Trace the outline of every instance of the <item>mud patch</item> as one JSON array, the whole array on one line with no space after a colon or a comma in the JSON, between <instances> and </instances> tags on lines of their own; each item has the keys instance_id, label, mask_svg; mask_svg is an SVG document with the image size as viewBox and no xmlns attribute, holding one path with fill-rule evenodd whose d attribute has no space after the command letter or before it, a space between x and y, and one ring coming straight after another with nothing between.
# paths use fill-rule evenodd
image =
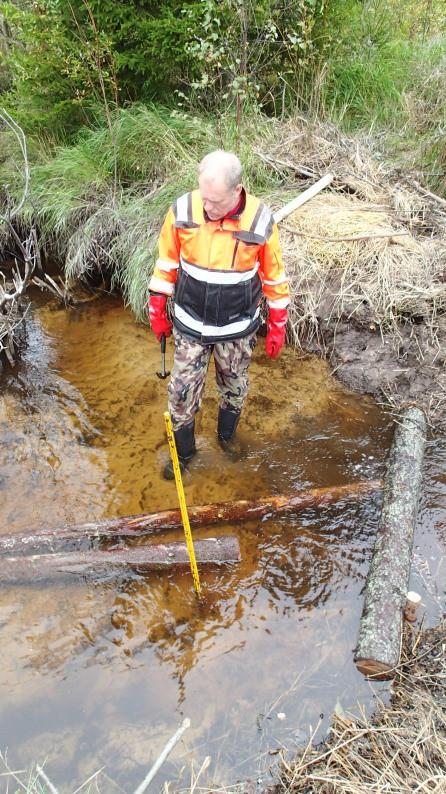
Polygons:
<instances>
[{"instance_id":1,"label":"mud patch","mask_svg":"<svg viewBox=\"0 0 446 794\"><path fill-rule=\"evenodd\" d=\"M335 375L343 385L359 393L372 395L377 401L398 409L407 404L414 404L424 410L433 429L440 431L446 429L446 317L441 317L435 333L423 323L417 324L410 322L398 327L398 333L386 333L370 320L368 324L346 319L330 323L321 321L319 339L314 338L304 346L306 350L326 358L332 367Z\"/></svg>"}]
</instances>

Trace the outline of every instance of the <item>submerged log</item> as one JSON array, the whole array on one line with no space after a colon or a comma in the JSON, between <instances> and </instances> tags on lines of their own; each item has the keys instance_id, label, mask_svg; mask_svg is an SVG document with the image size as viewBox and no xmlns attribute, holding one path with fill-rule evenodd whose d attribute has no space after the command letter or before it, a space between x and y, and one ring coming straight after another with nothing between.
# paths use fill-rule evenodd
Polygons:
<instances>
[{"instance_id":1,"label":"submerged log","mask_svg":"<svg viewBox=\"0 0 446 794\"><path fill-rule=\"evenodd\" d=\"M110 519L52 529L45 528L32 532L21 532L0 535L0 552L6 553L23 551L28 552L44 547L49 551L56 551L61 541L79 543L103 539L130 538L141 537L183 527L179 508L156 513ZM338 486L309 489L293 495L272 496L255 500L242 500L199 506L188 507L190 526L210 525L223 521L236 521L258 519L271 514L280 514L329 505L344 500L355 499L381 488L381 481L367 481Z\"/></svg>"},{"instance_id":2,"label":"submerged log","mask_svg":"<svg viewBox=\"0 0 446 794\"><path fill-rule=\"evenodd\" d=\"M36 582L74 574L85 576L103 574L108 575L130 570L142 571L161 570L168 568L189 566L189 558L185 542L168 543L106 551L72 552L64 554L51 554L8 556L0 556L0 586L16 583ZM240 561L240 550L238 540L230 535L195 541L194 545L197 564L219 564Z\"/></svg>"},{"instance_id":3,"label":"submerged log","mask_svg":"<svg viewBox=\"0 0 446 794\"><path fill-rule=\"evenodd\" d=\"M370 568L365 587L365 596L355 656L356 667L365 675L380 679L392 678L400 657L402 634L402 612L405 604L410 572L414 528L417 517L417 510L422 477L422 466L426 435L426 420L421 410L412 406L400 414L389 456L387 473L384 484L384 494L382 511Z\"/></svg>"}]
</instances>

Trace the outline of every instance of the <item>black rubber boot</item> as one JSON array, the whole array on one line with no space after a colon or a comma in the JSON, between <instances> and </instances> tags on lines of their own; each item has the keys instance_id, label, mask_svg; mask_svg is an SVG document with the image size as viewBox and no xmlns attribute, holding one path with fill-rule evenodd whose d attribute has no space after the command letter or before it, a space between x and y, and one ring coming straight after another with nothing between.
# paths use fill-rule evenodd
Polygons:
<instances>
[{"instance_id":1,"label":"black rubber boot","mask_svg":"<svg viewBox=\"0 0 446 794\"><path fill-rule=\"evenodd\" d=\"M217 430L219 444L224 449L228 449L229 446L235 434L238 423L240 418L241 412L234 411L220 406L218 417Z\"/></svg>"},{"instance_id":2,"label":"black rubber boot","mask_svg":"<svg viewBox=\"0 0 446 794\"><path fill-rule=\"evenodd\" d=\"M187 424L174 431L174 435L181 473L183 473L189 463L196 453L195 438L195 419ZM164 468L163 475L166 480L174 480L174 474L173 465L171 459Z\"/></svg>"}]
</instances>

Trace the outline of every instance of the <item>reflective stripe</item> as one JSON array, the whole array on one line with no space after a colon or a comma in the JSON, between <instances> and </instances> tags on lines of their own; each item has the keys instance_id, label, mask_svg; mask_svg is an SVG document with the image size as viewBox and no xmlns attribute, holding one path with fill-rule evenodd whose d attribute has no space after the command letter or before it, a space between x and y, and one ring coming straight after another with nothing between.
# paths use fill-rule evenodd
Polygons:
<instances>
[{"instance_id":1,"label":"reflective stripe","mask_svg":"<svg viewBox=\"0 0 446 794\"><path fill-rule=\"evenodd\" d=\"M260 307L257 308L255 313L252 317L222 326L205 325L202 321L197 320L190 315L181 307L176 304L174 306L174 315L184 326L188 327L203 336L213 337L239 333L247 329L259 315L260 311Z\"/></svg>"},{"instance_id":2,"label":"reflective stripe","mask_svg":"<svg viewBox=\"0 0 446 794\"><path fill-rule=\"evenodd\" d=\"M187 193L178 198L176 205L176 220L180 222L185 223L189 221L188 214L188 208L189 204L188 199L189 194Z\"/></svg>"},{"instance_id":3,"label":"reflective stripe","mask_svg":"<svg viewBox=\"0 0 446 794\"><path fill-rule=\"evenodd\" d=\"M167 272L178 269L179 265L178 261L177 263L176 263L165 260L160 259L156 259L156 266L159 270Z\"/></svg>"},{"instance_id":4,"label":"reflective stripe","mask_svg":"<svg viewBox=\"0 0 446 794\"><path fill-rule=\"evenodd\" d=\"M148 289L151 291L158 292L168 295L173 295L175 287L175 284L164 280L154 276L152 276L150 280Z\"/></svg>"},{"instance_id":5,"label":"reflective stripe","mask_svg":"<svg viewBox=\"0 0 446 794\"><path fill-rule=\"evenodd\" d=\"M188 223L192 223L193 219L192 200L192 194L190 191L187 195L187 217Z\"/></svg>"},{"instance_id":6,"label":"reflective stripe","mask_svg":"<svg viewBox=\"0 0 446 794\"><path fill-rule=\"evenodd\" d=\"M275 308L280 309L285 308L289 305L290 301L289 297L283 297L285 298L280 298L276 300L273 300L267 299L267 303L270 308Z\"/></svg>"},{"instance_id":7,"label":"reflective stripe","mask_svg":"<svg viewBox=\"0 0 446 794\"><path fill-rule=\"evenodd\" d=\"M263 280L263 284L273 286L282 284L287 282L287 279L285 275L281 278L276 280L269 280L265 279Z\"/></svg>"},{"instance_id":8,"label":"reflective stripe","mask_svg":"<svg viewBox=\"0 0 446 794\"><path fill-rule=\"evenodd\" d=\"M190 263L181 258L181 264L182 268L187 274L200 281L212 284L219 284L228 285L237 284L251 280L256 275L259 266L258 262L253 269L241 272L234 271L210 270L201 268Z\"/></svg>"},{"instance_id":9,"label":"reflective stripe","mask_svg":"<svg viewBox=\"0 0 446 794\"><path fill-rule=\"evenodd\" d=\"M178 229L185 229L198 228L200 224L193 221L192 193L188 193L184 194L174 203L173 208L175 219L175 227Z\"/></svg>"},{"instance_id":10,"label":"reflective stripe","mask_svg":"<svg viewBox=\"0 0 446 794\"><path fill-rule=\"evenodd\" d=\"M272 218L270 210L264 205L263 206L262 211L254 229L253 228L253 233L263 237L267 237L267 227L272 223Z\"/></svg>"},{"instance_id":11,"label":"reflective stripe","mask_svg":"<svg viewBox=\"0 0 446 794\"><path fill-rule=\"evenodd\" d=\"M252 220L251 226L250 227L248 232L253 233L255 228L257 224L263 209L265 205L263 203L259 202L258 201L255 214Z\"/></svg>"}]
</instances>

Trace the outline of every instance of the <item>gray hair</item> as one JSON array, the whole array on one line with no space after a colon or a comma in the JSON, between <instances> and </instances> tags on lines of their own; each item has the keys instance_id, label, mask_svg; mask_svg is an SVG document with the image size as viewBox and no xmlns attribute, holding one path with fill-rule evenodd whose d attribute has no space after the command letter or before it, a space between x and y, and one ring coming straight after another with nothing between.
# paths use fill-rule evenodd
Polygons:
<instances>
[{"instance_id":1,"label":"gray hair","mask_svg":"<svg viewBox=\"0 0 446 794\"><path fill-rule=\"evenodd\" d=\"M199 165L199 176L208 171L211 177L221 173L225 180L228 189L235 189L241 183L242 177L242 168L240 160L234 153L221 150L216 150L204 156Z\"/></svg>"}]
</instances>

